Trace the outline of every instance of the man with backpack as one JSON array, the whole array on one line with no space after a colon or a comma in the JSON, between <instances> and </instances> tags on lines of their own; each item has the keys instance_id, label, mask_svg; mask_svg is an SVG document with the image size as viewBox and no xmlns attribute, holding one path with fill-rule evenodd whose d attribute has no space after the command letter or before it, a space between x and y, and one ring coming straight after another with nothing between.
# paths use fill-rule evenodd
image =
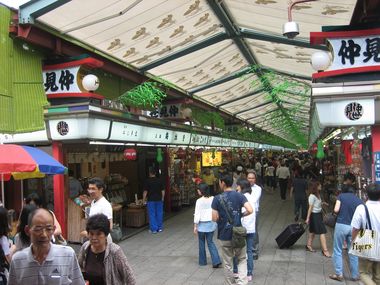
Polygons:
<instances>
[{"instance_id":1,"label":"man with backpack","mask_svg":"<svg viewBox=\"0 0 380 285\"><path fill-rule=\"evenodd\" d=\"M225 272L225 280L227 284L248 284L247 276L246 255L246 246L239 248L234 248L232 245L232 230L233 226L241 226L241 217L251 214L253 210L246 197L240 193L232 190L233 179L231 175L227 174L222 174L219 180L219 185L223 193L215 197L212 203L212 218L218 225L218 238L220 246L220 251L224 266ZM238 277L236 281L233 274L233 258L237 257L238 267ZM243 206L247 211L242 214L241 210ZM229 222L232 218L233 225Z\"/></svg>"}]
</instances>

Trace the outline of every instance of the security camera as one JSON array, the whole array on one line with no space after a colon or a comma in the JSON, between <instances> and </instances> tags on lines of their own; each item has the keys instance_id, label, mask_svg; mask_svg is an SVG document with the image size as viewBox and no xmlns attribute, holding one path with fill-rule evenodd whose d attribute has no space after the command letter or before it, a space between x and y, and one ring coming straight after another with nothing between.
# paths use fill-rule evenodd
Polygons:
<instances>
[{"instance_id":1,"label":"security camera","mask_svg":"<svg viewBox=\"0 0 380 285\"><path fill-rule=\"evenodd\" d=\"M299 27L297 23L293 21L292 22L288 22L283 25L283 35L290 39L292 39L296 37L299 33Z\"/></svg>"}]
</instances>

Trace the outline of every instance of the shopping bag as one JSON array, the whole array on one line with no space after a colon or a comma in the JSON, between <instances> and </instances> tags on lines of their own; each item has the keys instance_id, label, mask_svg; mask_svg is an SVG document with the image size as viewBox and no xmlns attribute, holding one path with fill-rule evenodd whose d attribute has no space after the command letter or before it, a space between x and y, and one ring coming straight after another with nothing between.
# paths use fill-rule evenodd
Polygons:
<instances>
[{"instance_id":1,"label":"shopping bag","mask_svg":"<svg viewBox=\"0 0 380 285\"><path fill-rule=\"evenodd\" d=\"M371 222L370 219L367 206L364 205L366 213L367 220L366 229L361 229L355 239L352 243L350 248L349 253L356 256L378 262L380 261L380 239L379 232L372 230Z\"/></svg>"},{"instance_id":2,"label":"shopping bag","mask_svg":"<svg viewBox=\"0 0 380 285\"><path fill-rule=\"evenodd\" d=\"M374 261L380 261L380 248L379 233L373 230L367 229L361 229L352 244L350 248L349 253L356 256Z\"/></svg>"}]
</instances>

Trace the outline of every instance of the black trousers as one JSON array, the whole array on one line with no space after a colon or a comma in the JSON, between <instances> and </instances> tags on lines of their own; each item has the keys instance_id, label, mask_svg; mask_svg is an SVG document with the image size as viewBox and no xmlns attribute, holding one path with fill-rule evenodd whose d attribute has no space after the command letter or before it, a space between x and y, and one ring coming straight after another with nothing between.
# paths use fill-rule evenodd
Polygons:
<instances>
[{"instance_id":1,"label":"black trousers","mask_svg":"<svg viewBox=\"0 0 380 285\"><path fill-rule=\"evenodd\" d=\"M282 178L279 179L280 193L281 199L284 200L286 199L286 193L288 184L288 180L287 178L285 179L280 179Z\"/></svg>"}]
</instances>

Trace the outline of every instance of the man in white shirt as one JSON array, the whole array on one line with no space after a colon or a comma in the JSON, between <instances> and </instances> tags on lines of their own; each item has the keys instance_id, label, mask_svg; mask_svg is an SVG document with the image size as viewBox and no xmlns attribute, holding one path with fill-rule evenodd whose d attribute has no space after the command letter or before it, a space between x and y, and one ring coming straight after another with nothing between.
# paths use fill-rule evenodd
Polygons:
<instances>
[{"instance_id":1,"label":"man in white shirt","mask_svg":"<svg viewBox=\"0 0 380 285\"><path fill-rule=\"evenodd\" d=\"M113 212L112 207L109 201L103 196L103 192L105 187L104 181L101 178L95 177L89 180L88 192L92 200L88 216L90 217L96 214L103 214L107 216L110 222L110 227L112 231L113 219ZM81 231L81 236L87 236L87 232L83 231L82 233Z\"/></svg>"},{"instance_id":2,"label":"man in white shirt","mask_svg":"<svg viewBox=\"0 0 380 285\"><path fill-rule=\"evenodd\" d=\"M279 180L280 192L281 199L284 201L286 200L286 193L288 184L288 180L290 176L289 168L285 165L285 161L284 160L281 162L281 166L277 169L276 174Z\"/></svg>"},{"instance_id":3,"label":"man in white shirt","mask_svg":"<svg viewBox=\"0 0 380 285\"><path fill-rule=\"evenodd\" d=\"M367 188L367 194L369 199L366 203L368 210L371 223L372 229L378 233L380 233L380 184L370 184ZM359 258L359 270L361 282L362 280L364 284L380 284L380 262L373 261L363 258ZM365 228L366 223L367 219L364 205L359 205L356 209L351 222L352 230L352 241L354 241L356 237L360 230Z\"/></svg>"},{"instance_id":4,"label":"man in white shirt","mask_svg":"<svg viewBox=\"0 0 380 285\"><path fill-rule=\"evenodd\" d=\"M259 235L258 230L259 210L259 204L261 196L262 190L262 188L256 184L256 173L253 171L249 171L247 174L247 180L250 182L252 190L251 196L253 197L253 201L255 206L255 218L256 216L255 225L255 235L253 245L253 257L256 261L257 260L259 255Z\"/></svg>"}]
</instances>

